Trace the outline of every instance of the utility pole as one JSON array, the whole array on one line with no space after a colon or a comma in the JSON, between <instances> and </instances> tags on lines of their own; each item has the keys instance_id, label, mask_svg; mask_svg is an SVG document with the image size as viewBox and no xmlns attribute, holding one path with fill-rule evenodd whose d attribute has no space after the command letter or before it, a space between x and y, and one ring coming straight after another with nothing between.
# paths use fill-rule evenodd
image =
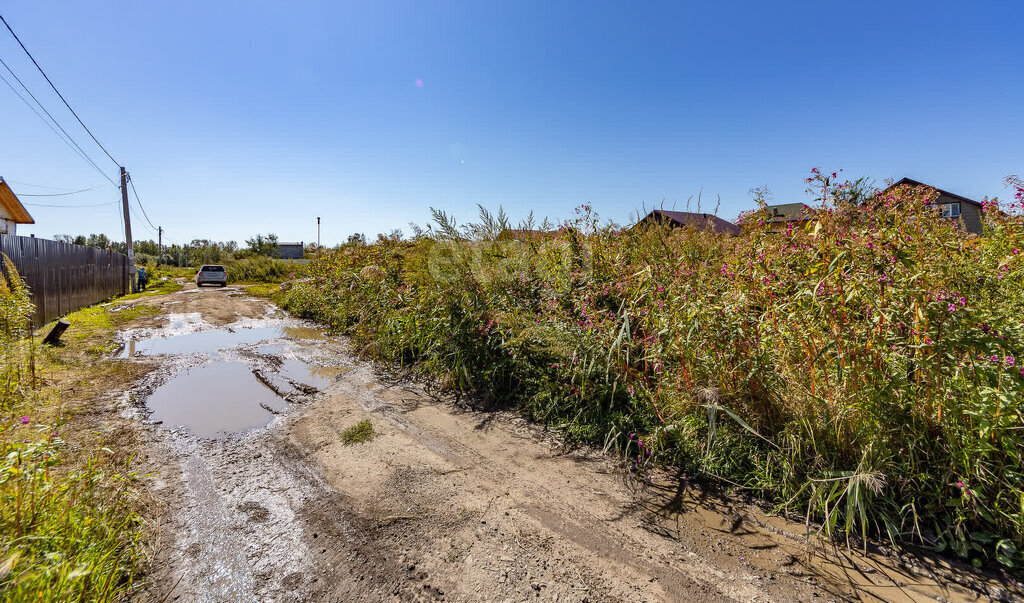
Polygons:
<instances>
[{"instance_id":1,"label":"utility pole","mask_svg":"<svg viewBox=\"0 0 1024 603\"><path fill-rule=\"evenodd\" d=\"M162 253L162 227L158 227L158 252L157 263L158 267L161 263Z\"/></svg>"},{"instance_id":2,"label":"utility pole","mask_svg":"<svg viewBox=\"0 0 1024 603\"><path fill-rule=\"evenodd\" d=\"M318 232L317 241L317 257L319 257L320 251L320 229L321 219L318 215L317 220L317 228Z\"/></svg>"},{"instance_id":3,"label":"utility pole","mask_svg":"<svg viewBox=\"0 0 1024 603\"><path fill-rule=\"evenodd\" d=\"M120 169L121 187L126 244L128 261L130 292L136 292L137 288L136 281L136 273L133 244L131 232L129 203L128 199L127 186L128 175L123 165Z\"/></svg>"}]
</instances>

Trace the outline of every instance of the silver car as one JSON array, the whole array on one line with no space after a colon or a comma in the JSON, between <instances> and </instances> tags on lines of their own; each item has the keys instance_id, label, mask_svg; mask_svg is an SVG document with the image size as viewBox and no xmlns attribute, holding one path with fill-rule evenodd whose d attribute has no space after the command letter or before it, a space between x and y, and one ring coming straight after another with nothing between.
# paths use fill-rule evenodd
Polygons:
<instances>
[{"instance_id":1,"label":"silver car","mask_svg":"<svg viewBox=\"0 0 1024 603\"><path fill-rule=\"evenodd\" d=\"M227 283L227 272L224 266L220 265L203 265L200 269L196 276L196 283L199 288L206 284L218 284L225 287Z\"/></svg>"}]
</instances>

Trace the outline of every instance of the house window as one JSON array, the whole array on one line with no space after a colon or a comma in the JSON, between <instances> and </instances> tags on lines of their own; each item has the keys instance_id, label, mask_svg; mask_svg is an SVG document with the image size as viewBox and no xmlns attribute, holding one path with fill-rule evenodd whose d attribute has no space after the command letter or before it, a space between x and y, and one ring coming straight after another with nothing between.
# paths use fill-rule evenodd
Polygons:
<instances>
[{"instance_id":1,"label":"house window","mask_svg":"<svg viewBox=\"0 0 1024 603\"><path fill-rule=\"evenodd\" d=\"M960 216L960 203L949 203L940 205L941 216L945 218L955 218Z\"/></svg>"}]
</instances>

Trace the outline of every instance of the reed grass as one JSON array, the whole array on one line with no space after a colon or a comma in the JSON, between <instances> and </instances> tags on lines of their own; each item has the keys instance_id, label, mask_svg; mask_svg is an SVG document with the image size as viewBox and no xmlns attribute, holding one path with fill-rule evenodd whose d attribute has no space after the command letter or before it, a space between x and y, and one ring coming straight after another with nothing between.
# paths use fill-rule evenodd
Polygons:
<instances>
[{"instance_id":1,"label":"reed grass","mask_svg":"<svg viewBox=\"0 0 1024 603\"><path fill-rule=\"evenodd\" d=\"M931 206L935 190L905 187L850 203L849 184L813 175L824 191L817 219L804 226L778 227L762 209L742 217L743 234L732 238L692 228L621 228L601 224L587 206L555 232L518 236L503 215L483 211L479 223L459 227L439 211L434 228L413 240L344 247L311 263L307 279L288 290L288 308L350 335L368 355L415 368L458 392L471 393L486 403L514 406L570 437L620 451L637 464L668 463L774 502L779 510L804 515L827 536L863 542L872 535L944 549L978 564L1021 565L1024 536L1024 373L1016 360L1024 349L1024 225L1017 204L988 206L984 237L971 237Z\"/></svg>"}]
</instances>

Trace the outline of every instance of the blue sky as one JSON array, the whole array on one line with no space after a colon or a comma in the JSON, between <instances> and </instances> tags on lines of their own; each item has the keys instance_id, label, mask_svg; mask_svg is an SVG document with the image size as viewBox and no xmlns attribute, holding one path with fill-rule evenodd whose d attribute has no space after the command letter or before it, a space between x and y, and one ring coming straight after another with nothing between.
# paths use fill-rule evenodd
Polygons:
<instances>
[{"instance_id":1,"label":"blue sky","mask_svg":"<svg viewBox=\"0 0 1024 603\"><path fill-rule=\"evenodd\" d=\"M768 185L777 202L808 200L802 180L813 165L879 180L907 176L971 197L1005 195L1001 178L1024 171L1024 39L1018 34L1024 6L1016 2L708 3L496 2L42 2L10 0L0 10L92 131L132 174L147 213L173 243L203 238L244 240L255 233L275 232L283 240L316 240L316 216L323 217L323 242L334 245L354 232L373 234L428 221L431 205L470 220L478 203L521 217L531 210L554 219L570 217L575 206L588 202L604 217L625 224L645 205L683 208L701 190L706 210L721 196L719 215L731 219L750 205L749 188ZM21 196L100 187L63 197L21 197L25 203L84 205L117 201L120 193L55 135L0 81L0 173ZM38 223L18 234L105 233L122 240L118 204L91 207L28 207ZM0 55L112 179L118 170L82 132L4 29L0 31ZM141 215L132 217L136 238L152 238Z\"/></svg>"}]
</instances>

